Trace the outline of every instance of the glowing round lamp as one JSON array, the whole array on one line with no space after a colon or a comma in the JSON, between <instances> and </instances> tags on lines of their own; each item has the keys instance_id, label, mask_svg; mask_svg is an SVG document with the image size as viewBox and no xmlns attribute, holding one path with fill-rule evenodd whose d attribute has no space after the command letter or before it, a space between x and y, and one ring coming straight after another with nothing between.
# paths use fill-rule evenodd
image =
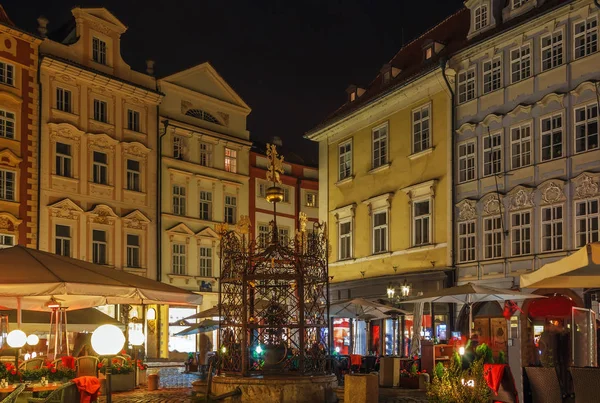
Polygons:
<instances>
[{"instance_id":1,"label":"glowing round lamp","mask_svg":"<svg viewBox=\"0 0 600 403\"><path fill-rule=\"evenodd\" d=\"M37 345L39 342L39 338L37 335L33 334L32 334L27 337L26 342L28 345L33 346Z\"/></svg>"},{"instance_id":2,"label":"glowing round lamp","mask_svg":"<svg viewBox=\"0 0 600 403\"><path fill-rule=\"evenodd\" d=\"M91 340L92 347L96 353L102 356L105 355L115 355L121 351L125 343L125 337L122 331L117 326L106 324L100 326L92 333Z\"/></svg>"},{"instance_id":3,"label":"glowing round lamp","mask_svg":"<svg viewBox=\"0 0 600 403\"><path fill-rule=\"evenodd\" d=\"M129 342L132 344L130 345L139 346L143 344L145 340L145 336L143 332L139 331L134 331L129 333Z\"/></svg>"},{"instance_id":4,"label":"glowing round lamp","mask_svg":"<svg viewBox=\"0 0 600 403\"><path fill-rule=\"evenodd\" d=\"M226 346L222 346L221 350L223 354L227 352L227 350Z\"/></svg>"},{"instance_id":5,"label":"glowing round lamp","mask_svg":"<svg viewBox=\"0 0 600 403\"><path fill-rule=\"evenodd\" d=\"M16 330L11 331L7 336L7 342L10 347L15 348L20 348L24 346L26 344L27 340L27 335L21 330L16 329Z\"/></svg>"}]
</instances>

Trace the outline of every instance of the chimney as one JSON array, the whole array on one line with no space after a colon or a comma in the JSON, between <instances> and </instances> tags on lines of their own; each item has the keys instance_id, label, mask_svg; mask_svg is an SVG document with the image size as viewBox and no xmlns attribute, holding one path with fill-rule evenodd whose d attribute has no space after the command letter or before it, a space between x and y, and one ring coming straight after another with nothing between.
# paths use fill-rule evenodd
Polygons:
<instances>
[{"instance_id":1,"label":"chimney","mask_svg":"<svg viewBox=\"0 0 600 403\"><path fill-rule=\"evenodd\" d=\"M273 144L279 147L282 147L282 139L278 136L273 136L272 140L272 144Z\"/></svg>"},{"instance_id":2,"label":"chimney","mask_svg":"<svg viewBox=\"0 0 600 403\"><path fill-rule=\"evenodd\" d=\"M39 26L38 27L38 31L40 34L42 38L46 38L48 33L47 26L49 22L49 21L46 17L42 16L39 16L37 20Z\"/></svg>"},{"instance_id":3,"label":"chimney","mask_svg":"<svg viewBox=\"0 0 600 403\"><path fill-rule=\"evenodd\" d=\"M146 60L146 71L148 75L153 76L154 74L154 66L155 62L152 60Z\"/></svg>"}]
</instances>

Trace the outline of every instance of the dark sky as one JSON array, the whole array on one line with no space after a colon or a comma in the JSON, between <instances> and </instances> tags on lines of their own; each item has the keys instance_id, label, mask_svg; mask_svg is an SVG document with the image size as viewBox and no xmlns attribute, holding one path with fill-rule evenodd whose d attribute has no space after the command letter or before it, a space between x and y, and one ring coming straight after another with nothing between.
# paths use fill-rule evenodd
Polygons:
<instances>
[{"instance_id":1,"label":"dark sky","mask_svg":"<svg viewBox=\"0 0 600 403\"><path fill-rule=\"evenodd\" d=\"M462 0L323 0L281 1L181 0L158 1L144 0L97 1L77 0L0 0L10 18L20 27L32 31L37 29L37 16L44 15L50 20L49 31L56 29L71 16L70 11L74 6L107 8L129 28L122 38L122 53L124 60L137 70L145 71L145 59L156 60L155 73L161 77L208 60L253 110L247 123L253 139L267 140L276 135L282 138L285 145L298 149L302 154L316 153L317 145L301 138L303 134L346 101L345 90L349 84L366 85L374 78L383 64L389 61L402 45L437 23L462 6Z\"/></svg>"}]
</instances>

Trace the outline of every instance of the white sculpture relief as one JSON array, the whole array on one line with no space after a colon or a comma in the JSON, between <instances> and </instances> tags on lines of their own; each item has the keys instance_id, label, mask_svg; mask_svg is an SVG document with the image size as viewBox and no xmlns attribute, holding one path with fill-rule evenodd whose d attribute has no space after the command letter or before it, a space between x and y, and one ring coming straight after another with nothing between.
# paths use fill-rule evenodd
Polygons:
<instances>
[{"instance_id":1,"label":"white sculpture relief","mask_svg":"<svg viewBox=\"0 0 600 403\"><path fill-rule=\"evenodd\" d=\"M457 204L459 210L458 221L465 221L474 219L477 217L476 202L477 201L466 199Z\"/></svg>"},{"instance_id":2,"label":"white sculpture relief","mask_svg":"<svg viewBox=\"0 0 600 403\"><path fill-rule=\"evenodd\" d=\"M597 178L586 173L585 173L574 179L576 185L575 192L575 197L580 199L589 197L594 196L598 194L599 188L598 184L596 180Z\"/></svg>"}]
</instances>

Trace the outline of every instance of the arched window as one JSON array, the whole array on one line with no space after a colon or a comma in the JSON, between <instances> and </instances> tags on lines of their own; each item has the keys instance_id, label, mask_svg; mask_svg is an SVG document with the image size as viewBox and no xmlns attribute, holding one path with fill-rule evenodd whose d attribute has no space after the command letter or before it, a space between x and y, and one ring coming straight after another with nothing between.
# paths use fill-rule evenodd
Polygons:
<instances>
[{"instance_id":1,"label":"arched window","mask_svg":"<svg viewBox=\"0 0 600 403\"><path fill-rule=\"evenodd\" d=\"M213 123L221 125L220 121L214 116L211 114L200 109L191 109L186 112L186 115Z\"/></svg>"}]
</instances>

